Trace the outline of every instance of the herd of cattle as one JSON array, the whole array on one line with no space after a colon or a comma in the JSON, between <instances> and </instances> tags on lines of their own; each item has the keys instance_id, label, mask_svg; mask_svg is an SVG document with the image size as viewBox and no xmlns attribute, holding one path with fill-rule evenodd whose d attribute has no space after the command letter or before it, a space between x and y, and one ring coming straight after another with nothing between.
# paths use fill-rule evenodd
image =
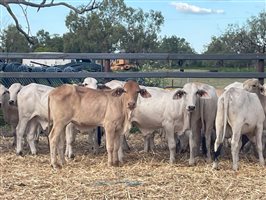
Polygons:
<instances>
[{"instance_id":1,"label":"herd of cattle","mask_svg":"<svg viewBox=\"0 0 266 200\"><path fill-rule=\"evenodd\" d=\"M20 83L15 83L7 89L0 84L0 103L5 121L10 124L14 137L14 143L17 155L22 155L23 141L25 136L32 154L36 154L36 137L42 131L47 131L49 140L51 164L54 168L61 167L65 162L65 157L74 157L72 146L77 132L87 132L93 136L94 142L94 148L97 152L98 145L95 130L99 127L103 127L105 132L106 146L108 157L108 166L116 166L123 162L123 154L125 138L133 124L137 126L144 136L145 150L153 147L153 136L154 131L164 132L167 139L170 153L170 163L175 163L177 139L185 135L188 139L190 156L189 165L195 165L195 158L203 148L201 142L204 137L207 154L207 161L212 162L212 136L215 136L213 153L214 157L213 168L218 168L218 159L224 139L231 138L231 150L234 170L238 169L239 152L242 145L241 135L246 135L250 142L257 150L260 164L264 165L263 151L265 142L263 135L266 125L265 115L266 109L266 86L261 85L257 79L249 79L243 83L235 82L221 90L207 84L199 83L187 83L181 88L170 90L154 87L143 86L131 80L126 82L113 80L103 85L98 84L96 79L88 77L84 81L82 85L71 84L65 84L55 88L44 85L32 83L23 87Z\"/></svg>"}]
</instances>

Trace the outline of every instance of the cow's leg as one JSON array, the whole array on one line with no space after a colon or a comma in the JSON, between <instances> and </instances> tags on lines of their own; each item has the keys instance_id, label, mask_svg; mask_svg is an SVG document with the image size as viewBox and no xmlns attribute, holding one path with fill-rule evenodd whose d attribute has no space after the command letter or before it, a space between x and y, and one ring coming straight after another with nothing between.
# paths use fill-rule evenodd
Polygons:
<instances>
[{"instance_id":1,"label":"cow's leg","mask_svg":"<svg viewBox=\"0 0 266 200\"><path fill-rule=\"evenodd\" d=\"M180 134L178 134L179 145L179 149L178 153L183 153L187 151L189 146L189 136L187 132Z\"/></svg>"},{"instance_id":2,"label":"cow's leg","mask_svg":"<svg viewBox=\"0 0 266 200\"><path fill-rule=\"evenodd\" d=\"M115 132L114 135L114 143L113 158L113 166L119 166L119 157L118 152L120 148L120 139L121 135L120 132Z\"/></svg>"},{"instance_id":3,"label":"cow's leg","mask_svg":"<svg viewBox=\"0 0 266 200\"><path fill-rule=\"evenodd\" d=\"M124 152L123 144L126 139L125 136L125 134L121 134L119 139L120 141L120 146L118 151L118 155L119 161L122 165L123 164Z\"/></svg>"},{"instance_id":4,"label":"cow's leg","mask_svg":"<svg viewBox=\"0 0 266 200\"><path fill-rule=\"evenodd\" d=\"M53 124L53 127L49 135L50 149L51 164L54 169L58 168L59 167L61 166L59 165L58 165L56 156L57 150L58 144L59 146L60 135L63 129L63 127L61 127L60 123L56 124Z\"/></svg>"},{"instance_id":5,"label":"cow's leg","mask_svg":"<svg viewBox=\"0 0 266 200\"><path fill-rule=\"evenodd\" d=\"M37 125L37 127L34 140L37 145L39 142L40 135L42 131L42 129L41 125Z\"/></svg>"},{"instance_id":6,"label":"cow's leg","mask_svg":"<svg viewBox=\"0 0 266 200\"><path fill-rule=\"evenodd\" d=\"M33 122L31 123L29 123L27 137L27 141L29 145L32 155L36 155L37 153L36 147L35 144L35 137L37 128L36 126L37 124Z\"/></svg>"},{"instance_id":7,"label":"cow's leg","mask_svg":"<svg viewBox=\"0 0 266 200\"><path fill-rule=\"evenodd\" d=\"M213 130L213 126L209 127L207 127L206 130L205 136L206 140L207 154L207 162L210 163L211 163L212 160L211 155L211 135Z\"/></svg>"},{"instance_id":8,"label":"cow's leg","mask_svg":"<svg viewBox=\"0 0 266 200\"><path fill-rule=\"evenodd\" d=\"M128 132L127 132L125 133L120 134L119 138L120 142L120 144L118 152L118 158L120 163L122 164L124 163L123 158L124 160L124 149L125 151L124 146L125 142L127 144L126 138L126 134L128 134Z\"/></svg>"},{"instance_id":9,"label":"cow's leg","mask_svg":"<svg viewBox=\"0 0 266 200\"><path fill-rule=\"evenodd\" d=\"M73 152L73 146L72 146L75 140L75 136L76 134L74 132L75 129L73 124L71 123L66 126L66 145L65 156L69 158L73 159L75 156Z\"/></svg>"},{"instance_id":10,"label":"cow's leg","mask_svg":"<svg viewBox=\"0 0 266 200\"><path fill-rule=\"evenodd\" d=\"M194 137L195 133L193 130L191 132L190 130L189 139L190 155L189 161L189 165L194 165L195 163L195 148L196 146Z\"/></svg>"},{"instance_id":11,"label":"cow's leg","mask_svg":"<svg viewBox=\"0 0 266 200\"><path fill-rule=\"evenodd\" d=\"M262 140L263 154L265 158L265 153L266 147L265 149L266 139L266 130L263 130L262 135Z\"/></svg>"},{"instance_id":12,"label":"cow's leg","mask_svg":"<svg viewBox=\"0 0 266 200\"><path fill-rule=\"evenodd\" d=\"M115 132L112 126L107 126L105 127L106 135L106 147L108 155L108 165L109 167L113 165L113 158L114 146Z\"/></svg>"},{"instance_id":13,"label":"cow's leg","mask_svg":"<svg viewBox=\"0 0 266 200\"><path fill-rule=\"evenodd\" d=\"M11 127L11 131L13 135L13 144L11 145L15 146L16 144L17 139L16 132L16 126L12 125Z\"/></svg>"},{"instance_id":14,"label":"cow's leg","mask_svg":"<svg viewBox=\"0 0 266 200\"><path fill-rule=\"evenodd\" d=\"M256 134L256 144L259 157L259 159L260 165L264 166L265 164L264 158L263 155L263 148L262 141L263 127L259 125L258 127L257 125L255 136Z\"/></svg>"},{"instance_id":15,"label":"cow's leg","mask_svg":"<svg viewBox=\"0 0 266 200\"><path fill-rule=\"evenodd\" d=\"M200 135L201 137L200 132L199 121L200 123L199 119L197 122L193 122L191 133L190 132L189 139L190 153L189 164L190 166L195 165L195 156L198 155L199 151L200 143Z\"/></svg>"},{"instance_id":16,"label":"cow's leg","mask_svg":"<svg viewBox=\"0 0 266 200\"><path fill-rule=\"evenodd\" d=\"M17 140L16 154L18 155L22 155L22 142L23 138L27 125L27 120L22 119L20 120L19 121L19 122L16 128Z\"/></svg>"},{"instance_id":17,"label":"cow's leg","mask_svg":"<svg viewBox=\"0 0 266 200\"><path fill-rule=\"evenodd\" d=\"M60 160L60 164L63 165L64 165L66 161L65 160L64 151L65 137L66 139L65 134L65 130L62 130L64 131L60 133L59 141L58 146L58 155Z\"/></svg>"},{"instance_id":18,"label":"cow's leg","mask_svg":"<svg viewBox=\"0 0 266 200\"><path fill-rule=\"evenodd\" d=\"M126 135L130 134L128 132L125 134L121 134L122 138L123 136L123 141L122 145L124 145L122 147L124 151L129 151L130 149L130 148L126 139Z\"/></svg>"},{"instance_id":19,"label":"cow's leg","mask_svg":"<svg viewBox=\"0 0 266 200\"><path fill-rule=\"evenodd\" d=\"M121 133L120 136L120 145L118 153L119 160L121 164L123 164L124 152L125 151L129 151L130 149L130 148L126 139L126 135L129 135L129 131L128 129L125 133Z\"/></svg>"},{"instance_id":20,"label":"cow's leg","mask_svg":"<svg viewBox=\"0 0 266 200\"><path fill-rule=\"evenodd\" d=\"M99 134L101 134L100 131L101 130L98 126L97 128L93 128L91 131L92 131L92 133L88 133L93 136L92 141L93 139L93 153L95 154L99 154L99 146L100 148L99 143L101 142L97 140L100 139L98 135Z\"/></svg>"},{"instance_id":21,"label":"cow's leg","mask_svg":"<svg viewBox=\"0 0 266 200\"><path fill-rule=\"evenodd\" d=\"M145 153L149 152L149 141L150 143L149 138L149 134L143 133L144 135L144 152L147 152Z\"/></svg>"},{"instance_id":22,"label":"cow's leg","mask_svg":"<svg viewBox=\"0 0 266 200\"><path fill-rule=\"evenodd\" d=\"M233 170L238 170L239 153L239 151L241 147L242 141L241 143L240 137L241 139L241 130L235 130L237 129L233 130L233 133L231 141L231 149L233 164Z\"/></svg>"},{"instance_id":23,"label":"cow's leg","mask_svg":"<svg viewBox=\"0 0 266 200\"><path fill-rule=\"evenodd\" d=\"M169 123L167 127L166 125L164 130L165 130L168 141L168 145L170 153L170 164L171 164L175 163L176 151L176 142L175 138L174 127L171 125Z\"/></svg>"},{"instance_id":24,"label":"cow's leg","mask_svg":"<svg viewBox=\"0 0 266 200\"><path fill-rule=\"evenodd\" d=\"M155 146L154 142L155 132L151 132L153 133L149 134L149 148L152 152L153 150L154 152Z\"/></svg>"}]
</instances>

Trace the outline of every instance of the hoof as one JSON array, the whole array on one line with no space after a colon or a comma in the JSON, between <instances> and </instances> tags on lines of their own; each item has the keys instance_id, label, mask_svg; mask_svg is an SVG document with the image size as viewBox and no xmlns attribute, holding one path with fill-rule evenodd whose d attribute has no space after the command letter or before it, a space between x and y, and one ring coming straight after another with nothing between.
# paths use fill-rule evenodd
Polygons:
<instances>
[{"instance_id":1,"label":"hoof","mask_svg":"<svg viewBox=\"0 0 266 200\"><path fill-rule=\"evenodd\" d=\"M212 159L210 158L206 158L206 162L209 164L212 163Z\"/></svg>"},{"instance_id":2,"label":"hoof","mask_svg":"<svg viewBox=\"0 0 266 200\"><path fill-rule=\"evenodd\" d=\"M114 168L115 167L119 167L119 161L117 161L113 163Z\"/></svg>"},{"instance_id":3,"label":"hoof","mask_svg":"<svg viewBox=\"0 0 266 200\"><path fill-rule=\"evenodd\" d=\"M170 159L169 164L171 165L175 164L176 160L175 157L174 159Z\"/></svg>"},{"instance_id":4,"label":"hoof","mask_svg":"<svg viewBox=\"0 0 266 200\"><path fill-rule=\"evenodd\" d=\"M73 155L72 153L69 157L70 159L74 159L75 157L74 153Z\"/></svg>"},{"instance_id":5,"label":"hoof","mask_svg":"<svg viewBox=\"0 0 266 200\"><path fill-rule=\"evenodd\" d=\"M217 170L218 170L218 163L217 162L213 162L213 164L212 169Z\"/></svg>"},{"instance_id":6,"label":"hoof","mask_svg":"<svg viewBox=\"0 0 266 200\"><path fill-rule=\"evenodd\" d=\"M99 150L93 150L93 154L95 155L99 155Z\"/></svg>"},{"instance_id":7,"label":"hoof","mask_svg":"<svg viewBox=\"0 0 266 200\"><path fill-rule=\"evenodd\" d=\"M18 152L15 154L18 156L23 156L23 155L22 151Z\"/></svg>"},{"instance_id":8,"label":"hoof","mask_svg":"<svg viewBox=\"0 0 266 200\"><path fill-rule=\"evenodd\" d=\"M62 169L62 166L58 164L51 164L51 166L54 170L61 169Z\"/></svg>"},{"instance_id":9,"label":"hoof","mask_svg":"<svg viewBox=\"0 0 266 200\"><path fill-rule=\"evenodd\" d=\"M196 164L195 160L189 160L189 166L195 166Z\"/></svg>"}]
</instances>

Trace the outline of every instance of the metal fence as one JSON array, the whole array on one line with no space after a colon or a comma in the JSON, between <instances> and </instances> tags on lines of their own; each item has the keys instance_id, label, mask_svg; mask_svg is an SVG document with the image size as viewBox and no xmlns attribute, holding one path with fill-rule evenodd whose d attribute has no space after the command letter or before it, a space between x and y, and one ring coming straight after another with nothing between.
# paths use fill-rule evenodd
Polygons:
<instances>
[{"instance_id":1,"label":"metal fence","mask_svg":"<svg viewBox=\"0 0 266 200\"><path fill-rule=\"evenodd\" d=\"M80 72L76 73L70 72L25 72L4 72L0 73L0 78L32 78L36 79L43 78L83 78L87 77L102 78L257 78L262 79L266 78L266 74L264 72L264 61L266 58L266 54L214 54L210 55L196 54L185 54L163 53L0 53L0 60L23 59L25 58L30 59L87 59L102 60L105 65L105 72ZM257 61L257 72L187 72L109 72L110 68L110 59L121 59L144 60L248 60L246 61L252 60Z\"/></svg>"},{"instance_id":2,"label":"metal fence","mask_svg":"<svg viewBox=\"0 0 266 200\"><path fill-rule=\"evenodd\" d=\"M0 72L0 81L6 85L4 86L9 86L15 82L20 82L25 85L34 82L54 86L62 84L67 82L67 80L80 81L87 77L101 78L105 79L130 78L258 78L262 80L266 77L266 73L264 73L264 61L266 58L266 54L215 54L211 55L189 54L159 53L10 53L2 52L0 55L0 60L7 62L16 59L84 59L101 60L105 68L105 72ZM158 72L110 72L110 60L114 59L144 60L183 60L238 60L257 61L257 72L181 72L166 71Z\"/></svg>"}]
</instances>

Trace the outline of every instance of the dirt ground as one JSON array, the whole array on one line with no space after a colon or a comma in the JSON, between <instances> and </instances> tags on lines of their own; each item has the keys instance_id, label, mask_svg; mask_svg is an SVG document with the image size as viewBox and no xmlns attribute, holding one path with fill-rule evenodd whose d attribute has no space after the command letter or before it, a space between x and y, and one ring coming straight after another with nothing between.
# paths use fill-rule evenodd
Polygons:
<instances>
[{"instance_id":1,"label":"dirt ground","mask_svg":"<svg viewBox=\"0 0 266 200\"><path fill-rule=\"evenodd\" d=\"M74 147L76 155L75 160L69 160L65 166L59 170L53 170L50 166L50 158L46 138L42 137L38 145L39 154L35 156L30 155L28 147L24 147L24 152L25 156L21 157L15 155L15 150L12 146L12 138L0 137L0 199L24 199L36 199L40 200L45 199L51 200L56 199L76 199L80 200L91 199L217 199L266 199L266 168L259 166L258 161L254 156L241 154L240 159L240 168L238 172L234 172L231 168L231 158L230 154L224 157L220 161L220 170L212 170L212 164L207 164L202 156L197 159L197 165L193 167L188 167L188 153L178 155L176 164L172 165L168 164L169 156L169 152L165 145L161 145L160 139L156 138L156 151L149 153L143 152L143 138L141 134L133 134L128 137L128 141L132 151L126 153L125 158L125 164L120 167L107 167L107 154L103 146L98 155L94 155L90 148L87 135L79 135Z\"/></svg>"}]
</instances>

